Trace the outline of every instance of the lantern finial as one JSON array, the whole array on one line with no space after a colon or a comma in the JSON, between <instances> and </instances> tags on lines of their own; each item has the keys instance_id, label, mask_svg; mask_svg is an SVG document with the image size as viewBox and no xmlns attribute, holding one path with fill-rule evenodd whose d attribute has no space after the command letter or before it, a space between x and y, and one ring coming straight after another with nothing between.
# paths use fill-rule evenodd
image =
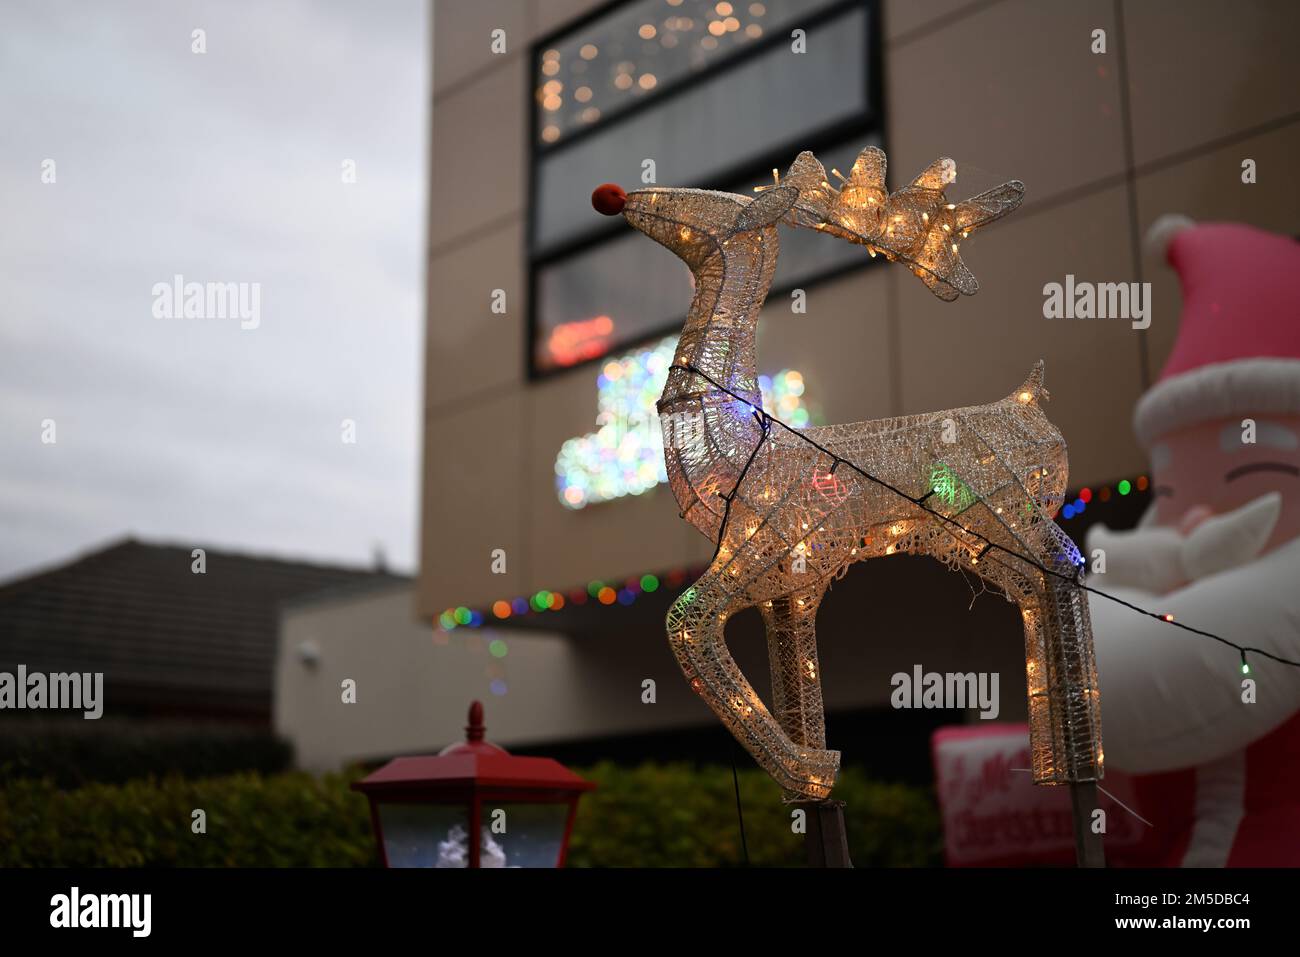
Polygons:
<instances>
[{"instance_id":1,"label":"lantern finial","mask_svg":"<svg viewBox=\"0 0 1300 957\"><path fill-rule=\"evenodd\" d=\"M467 742L479 742L483 740L485 732L483 709L482 703L476 700L471 703L468 713L468 723L465 729Z\"/></svg>"}]
</instances>

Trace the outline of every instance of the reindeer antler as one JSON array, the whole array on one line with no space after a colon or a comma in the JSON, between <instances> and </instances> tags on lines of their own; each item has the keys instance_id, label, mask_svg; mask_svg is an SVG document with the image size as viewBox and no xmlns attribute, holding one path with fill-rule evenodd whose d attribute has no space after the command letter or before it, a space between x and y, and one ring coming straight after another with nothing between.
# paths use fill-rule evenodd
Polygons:
<instances>
[{"instance_id":1,"label":"reindeer antler","mask_svg":"<svg viewBox=\"0 0 1300 957\"><path fill-rule=\"evenodd\" d=\"M956 299L959 294L974 295L979 285L959 256L959 244L977 228L995 221L1018 207L1024 196L1024 184L1013 180L957 204L947 202L944 187L956 180L956 164L949 158L939 158L909 184L890 194L885 183L887 160L883 150L869 146L860 153L847 178L835 170L831 171L844 184L838 190L828 182L824 168L811 152L800 152L783 180L776 176L779 185L796 187L801 195L783 221L797 227L814 228L866 246L873 257L880 251L889 259L908 263L936 296L948 302Z\"/></svg>"}]
</instances>

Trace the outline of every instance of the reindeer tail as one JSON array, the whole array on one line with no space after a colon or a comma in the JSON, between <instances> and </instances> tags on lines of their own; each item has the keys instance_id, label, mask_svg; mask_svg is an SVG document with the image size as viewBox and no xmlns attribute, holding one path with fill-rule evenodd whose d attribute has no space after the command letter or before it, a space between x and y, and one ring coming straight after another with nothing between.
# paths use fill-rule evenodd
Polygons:
<instances>
[{"instance_id":1,"label":"reindeer tail","mask_svg":"<svg viewBox=\"0 0 1300 957\"><path fill-rule=\"evenodd\" d=\"M1047 419L1042 406L1050 397L1044 385L1044 362L1040 359L1034 365L1025 381L1004 402L1015 406L1020 412L1028 414L1020 420L1029 435L1009 458L1021 476L1028 472L1025 489L1044 515L1052 518L1063 504L1068 478L1068 454L1066 442L1058 428Z\"/></svg>"},{"instance_id":2,"label":"reindeer tail","mask_svg":"<svg viewBox=\"0 0 1300 957\"><path fill-rule=\"evenodd\" d=\"M1029 375L1022 385L1011 394L1010 398L1019 402L1031 402L1040 403L1050 399L1050 394L1044 385L1044 362L1041 358L1034 365Z\"/></svg>"}]
</instances>

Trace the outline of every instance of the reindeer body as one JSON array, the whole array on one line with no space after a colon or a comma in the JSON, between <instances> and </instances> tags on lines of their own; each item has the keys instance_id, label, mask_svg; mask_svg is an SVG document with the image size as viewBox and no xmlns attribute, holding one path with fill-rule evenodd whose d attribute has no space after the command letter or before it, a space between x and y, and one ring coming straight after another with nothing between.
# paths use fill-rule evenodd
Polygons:
<instances>
[{"instance_id":1,"label":"reindeer body","mask_svg":"<svg viewBox=\"0 0 1300 957\"><path fill-rule=\"evenodd\" d=\"M973 290L974 280L944 244L942 271L927 271L931 212L945 242L954 225L968 233L973 219L915 183L924 216L882 194L873 232L861 232L871 186L858 183L857 206L840 215L831 210L825 182L802 153L786 180L753 199L713 191L654 188L628 194L623 212L629 223L677 254L691 268L696 289L661 401L667 470L682 516L718 545L706 574L673 603L666 622L670 644L689 682L762 766L785 788L787 800L825 799L834 783L840 753L826 749L814 616L828 585L853 562L904 552L924 553L980 576L1020 604L1024 616L1033 777L1041 784L1094 780L1101 774L1099 718L1088 609L1076 587L1079 553L1050 518L1062 501L1067 479L1066 442L1042 412L1042 363L1012 395L987 405L794 432L762 414L755 351L755 328L780 252L776 222L823 228L911 263L937 296ZM767 629L773 703L768 709L731 658L722 633L729 615L758 605ZM894 243L894 229L904 230L904 212L918 227Z\"/></svg>"}]
</instances>

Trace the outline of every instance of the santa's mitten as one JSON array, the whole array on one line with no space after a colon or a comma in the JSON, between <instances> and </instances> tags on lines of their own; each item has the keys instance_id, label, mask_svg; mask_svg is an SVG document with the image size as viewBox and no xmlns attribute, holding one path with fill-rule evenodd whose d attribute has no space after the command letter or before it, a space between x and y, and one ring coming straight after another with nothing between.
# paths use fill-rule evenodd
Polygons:
<instances>
[{"instance_id":1,"label":"santa's mitten","mask_svg":"<svg viewBox=\"0 0 1300 957\"><path fill-rule=\"evenodd\" d=\"M1281 512L1281 495L1277 492L1270 492L1229 513L1208 518L1199 524L1182 543L1181 563L1188 580L1193 581L1242 565L1255 559L1271 535Z\"/></svg>"}]
</instances>

